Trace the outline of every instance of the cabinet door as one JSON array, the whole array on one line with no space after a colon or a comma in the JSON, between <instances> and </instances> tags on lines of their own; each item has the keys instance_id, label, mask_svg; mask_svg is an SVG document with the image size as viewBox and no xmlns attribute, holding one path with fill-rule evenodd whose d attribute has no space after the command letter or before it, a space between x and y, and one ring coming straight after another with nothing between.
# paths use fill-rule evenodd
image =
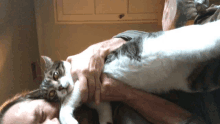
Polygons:
<instances>
[{"instance_id":1,"label":"cabinet door","mask_svg":"<svg viewBox=\"0 0 220 124\"><path fill-rule=\"evenodd\" d=\"M63 14L66 15L89 15L93 14L94 10L94 2L91 0L62 0L62 3L59 4L63 5L62 10Z\"/></svg>"},{"instance_id":2,"label":"cabinet door","mask_svg":"<svg viewBox=\"0 0 220 124\"><path fill-rule=\"evenodd\" d=\"M96 15L97 14L117 14L126 13L127 9L127 0L95 0Z\"/></svg>"},{"instance_id":3,"label":"cabinet door","mask_svg":"<svg viewBox=\"0 0 220 124\"><path fill-rule=\"evenodd\" d=\"M73 24L94 23L136 23L143 22L141 23L154 22L161 22L161 19L162 13L161 9L163 9L163 1L165 0L54 0L55 19L56 23L62 23L66 24L68 23Z\"/></svg>"}]
</instances>

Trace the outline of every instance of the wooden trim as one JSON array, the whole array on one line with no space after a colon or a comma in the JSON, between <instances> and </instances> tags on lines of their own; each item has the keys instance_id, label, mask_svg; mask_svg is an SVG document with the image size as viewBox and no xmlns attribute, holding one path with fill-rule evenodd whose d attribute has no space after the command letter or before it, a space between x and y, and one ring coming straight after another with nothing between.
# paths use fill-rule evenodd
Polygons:
<instances>
[{"instance_id":1,"label":"wooden trim","mask_svg":"<svg viewBox=\"0 0 220 124\"><path fill-rule=\"evenodd\" d=\"M61 22L63 21L58 22L60 21L56 21L56 24L119 24L123 23L132 24L138 24L142 23L140 24L151 23L156 23L157 24L158 23L158 19L154 19L156 20L148 20L140 21L142 20L138 21L101 21L103 22L99 21L101 22L97 21L91 22L92 21L86 22L79 22L65 21Z\"/></svg>"}]
</instances>

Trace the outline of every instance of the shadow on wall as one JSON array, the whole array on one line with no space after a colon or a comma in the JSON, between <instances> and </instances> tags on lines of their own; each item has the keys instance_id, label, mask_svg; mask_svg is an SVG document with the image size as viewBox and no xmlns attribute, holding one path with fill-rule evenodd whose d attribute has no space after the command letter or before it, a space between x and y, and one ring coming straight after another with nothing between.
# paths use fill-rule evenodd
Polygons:
<instances>
[{"instance_id":1,"label":"shadow on wall","mask_svg":"<svg viewBox=\"0 0 220 124\"><path fill-rule=\"evenodd\" d=\"M5 95L0 95L0 104L5 101L8 97L12 96L17 93L27 89L30 90L38 87L38 84L34 83L32 75L31 63L39 61L39 55L37 37L35 20L34 9L34 2L32 1L21 0L17 1L13 0L2 0L0 4L0 43L0 86L1 94Z\"/></svg>"}]
</instances>

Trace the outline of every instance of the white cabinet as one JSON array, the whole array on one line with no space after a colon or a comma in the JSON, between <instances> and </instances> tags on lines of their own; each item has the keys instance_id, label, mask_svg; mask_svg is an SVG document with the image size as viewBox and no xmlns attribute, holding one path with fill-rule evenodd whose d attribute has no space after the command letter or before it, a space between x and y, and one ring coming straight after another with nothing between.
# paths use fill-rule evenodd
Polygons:
<instances>
[{"instance_id":1,"label":"white cabinet","mask_svg":"<svg viewBox=\"0 0 220 124\"><path fill-rule=\"evenodd\" d=\"M95 23L140 23L156 22L161 23L162 13L164 2L164 0L54 0L54 5L55 21L56 23L65 24L74 24Z\"/></svg>"}]
</instances>

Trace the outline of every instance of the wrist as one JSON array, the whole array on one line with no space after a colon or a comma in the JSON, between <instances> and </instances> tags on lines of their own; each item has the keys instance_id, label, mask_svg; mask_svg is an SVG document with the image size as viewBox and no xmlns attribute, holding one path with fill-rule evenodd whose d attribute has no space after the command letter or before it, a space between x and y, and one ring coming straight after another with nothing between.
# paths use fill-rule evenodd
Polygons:
<instances>
[{"instance_id":1,"label":"wrist","mask_svg":"<svg viewBox=\"0 0 220 124\"><path fill-rule=\"evenodd\" d=\"M128 87L125 95L125 98L123 102L126 103L134 102L134 101L138 100L138 98L142 97L143 93L142 94L143 91L138 90L131 87L129 87L129 89Z\"/></svg>"},{"instance_id":2,"label":"wrist","mask_svg":"<svg viewBox=\"0 0 220 124\"><path fill-rule=\"evenodd\" d=\"M125 43L126 43L126 41L120 38L114 38L110 39L100 43L97 44L100 45L100 53L103 58L104 58L108 55L113 51L117 49Z\"/></svg>"}]
</instances>

